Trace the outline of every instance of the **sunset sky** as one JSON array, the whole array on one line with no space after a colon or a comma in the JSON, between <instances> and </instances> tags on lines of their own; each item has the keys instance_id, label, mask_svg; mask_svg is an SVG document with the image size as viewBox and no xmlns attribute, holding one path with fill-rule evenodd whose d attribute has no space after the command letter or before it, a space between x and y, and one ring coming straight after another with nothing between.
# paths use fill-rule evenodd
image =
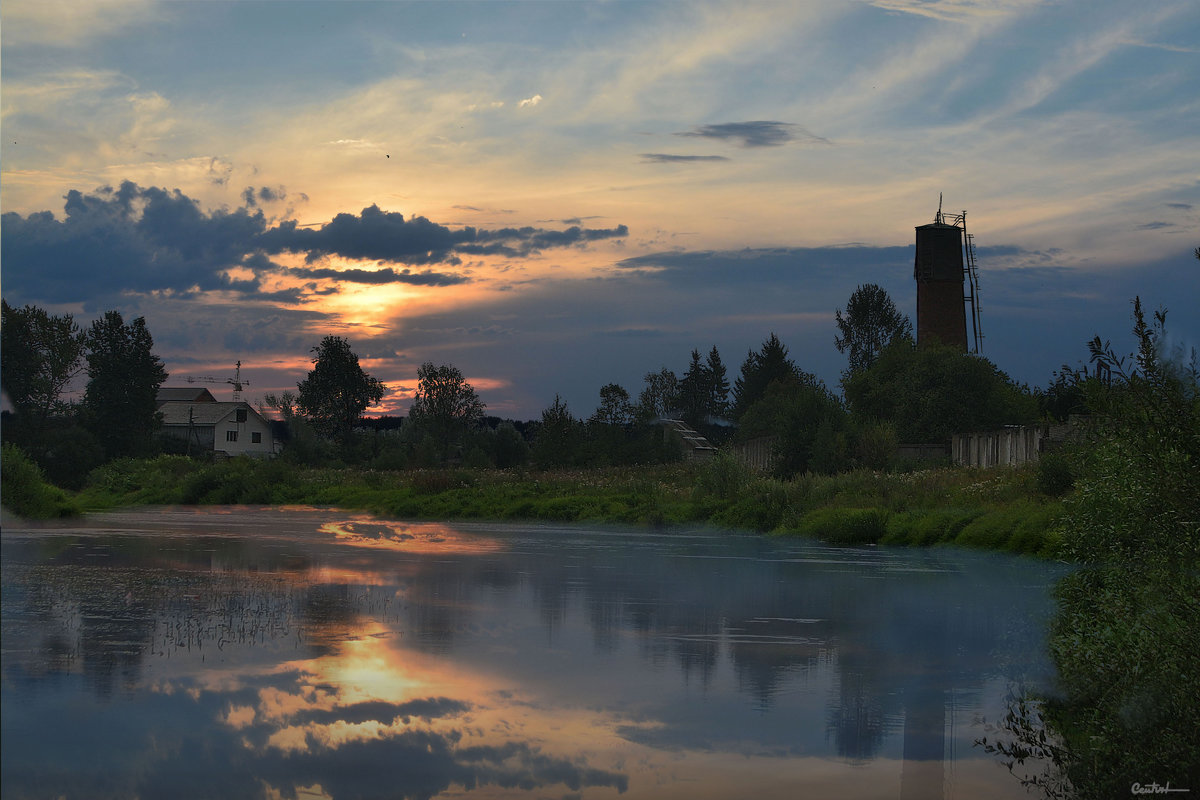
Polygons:
<instances>
[{"instance_id":1,"label":"sunset sky","mask_svg":"<svg viewBox=\"0 0 1200 800\"><path fill-rule=\"evenodd\" d=\"M407 413L418 366L425 361L458 365L495 416L533 419L560 393L578 417L594 411L602 384L619 382L636 397L647 371L686 369L691 350L718 347L733 379L746 353L775 331L797 363L835 387L845 359L834 347L834 314L859 283L878 283L914 318L913 228L931 221L942 192L946 211L966 213L979 258L985 354L1018 380L1044 386L1059 365L1086 359L1085 341L1098 333L1129 350L1131 298L1167 308L1175 344L1200 343L1200 82L1200 5L1193 0L899 0L760 3L620 2L197 2L5 0L0 10L2 290L10 305L37 304L86 323L107 309L145 318L175 386L187 375L229 378L240 359L249 400L303 380L312 348L325 334L343 335L390 392L376 412Z\"/></svg>"}]
</instances>

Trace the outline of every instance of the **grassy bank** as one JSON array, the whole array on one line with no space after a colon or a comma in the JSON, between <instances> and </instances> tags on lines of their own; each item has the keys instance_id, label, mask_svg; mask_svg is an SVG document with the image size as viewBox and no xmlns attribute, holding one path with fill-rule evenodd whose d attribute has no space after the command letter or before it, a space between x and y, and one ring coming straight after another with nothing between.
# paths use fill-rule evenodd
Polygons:
<instances>
[{"instance_id":1,"label":"grassy bank","mask_svg":"<svg viewBox=\"0 0 1200 800\"><path fill-rule=\"evenodd\" d=\"M233 460L209 465L172 455L154 459L116 461L94 471L85 489L75 496L45 487L57 499L11 510L27 516L56 516L73 510L86 511L150 504L247 504L335 506L396 518L424 519L529 520L611 523L657 526L706 524L725 529L811 537L838 544L959 545L1043 555L1053 554L1061 502L1039 492L1035 468L987 470L944 468L905 473L859 471L832 476L807 475L785 481L755 475L725 456L706 463L564 471L441 470L391 471L308 469L280 461Z\"/></svg>"}]
</instances>

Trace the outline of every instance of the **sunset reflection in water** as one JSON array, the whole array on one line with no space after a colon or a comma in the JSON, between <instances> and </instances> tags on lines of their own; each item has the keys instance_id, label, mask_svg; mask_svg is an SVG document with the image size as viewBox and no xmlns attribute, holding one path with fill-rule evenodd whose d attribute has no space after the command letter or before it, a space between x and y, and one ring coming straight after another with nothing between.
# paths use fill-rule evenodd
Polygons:
<instances>
[{"instance_id":1,"label":"sunset reflection in water","mask_svg":"<svg viewBox=\"0 0 1200 800\"><path fill-rule=\"evenodd\" d=\"M570 797L691 798L829 796L869 798L1017 798L1024 794L1012 777L969 745L975 715L1000 716L1007 682L1042 670L1037 623L1051 574L1041 567L983 558L844 550L684 532L665 535L579 529L397 523L310 509L238 509L232 513L140 512L4 532L4 796L90 797Z\"/></svg>"}]
</instances>

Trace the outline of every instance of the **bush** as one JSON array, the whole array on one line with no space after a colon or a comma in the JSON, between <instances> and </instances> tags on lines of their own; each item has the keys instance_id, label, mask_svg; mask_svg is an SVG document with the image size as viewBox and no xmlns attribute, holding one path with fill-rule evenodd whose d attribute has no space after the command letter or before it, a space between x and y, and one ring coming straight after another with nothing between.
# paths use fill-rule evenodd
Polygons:
<instances>
[{"instance_id":1,"label":"bush","mask_svg":"<svg viewBox=\"0 0 1200 800\"><path fill-rule=\"evenodd\" d=\"M858 545L878 543L886 534L889 514L886 510L874 508L823 508L805 514L795 532L834 544Z\"/></svg>"},{"instance_id":2,"label":"bush","mask_svg":"<svg viewBox=\"0 0 1200 800\"><path fill-rule=\"evenodd\" d=\"M0 493L4 506L19 516L34 519L42 519L69 516L79 513L78 508L62 490L46 482L41 470L22 450L10 443L4 443L0 468Z\"/></svg>"},{"instance_id":3,"label":"bush","mask_svg":"<svg viewBox=\"0 0 1200 800\"><path fill-rule=\"evenodd\" d=\"M1074 488L1075 477L1068 457L1061 452L1051 451L1041 455L1038 461L1036 475L1036 487L1038 492L1050 497L1059 497L1068 493Z\"/></svg>"},{"instance_id":4,"label":"bush","mask_svg":"<svg viewBox=\"0 0 1200 800\"><path fill-rule=\"evenodd\" d=\"M709 497L725 501L731 500L740 495L744 488L753 479L749 469L735 457L726 451L719 451L699 470L694 487L694 494L697 500Z\"/></svg>"}]
</instances>

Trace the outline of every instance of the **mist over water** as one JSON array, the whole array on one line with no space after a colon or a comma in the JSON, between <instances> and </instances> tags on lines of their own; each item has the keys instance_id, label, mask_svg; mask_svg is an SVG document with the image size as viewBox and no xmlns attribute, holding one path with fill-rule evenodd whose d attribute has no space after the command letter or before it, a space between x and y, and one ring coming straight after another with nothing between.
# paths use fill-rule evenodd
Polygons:
<instances>
[{"instance_id":1,"label":"mist over water","mask_svg":"<svg viewBox=\"0 0 1200 800\"><path fill-rule=\"evenodd\" d=\"M3 530L2 792L4 797L556 797L707 797L1024 798L1018 781L971 742L984 733L975 720L1001 718L1010 684L1049 685L1043 632L1059 567L1031 560L953 550L852 549L704 531L653 532L536 525L400 523L326 509L144 509L41 525L8 523Z\"/></svg>"}]
</instances>

